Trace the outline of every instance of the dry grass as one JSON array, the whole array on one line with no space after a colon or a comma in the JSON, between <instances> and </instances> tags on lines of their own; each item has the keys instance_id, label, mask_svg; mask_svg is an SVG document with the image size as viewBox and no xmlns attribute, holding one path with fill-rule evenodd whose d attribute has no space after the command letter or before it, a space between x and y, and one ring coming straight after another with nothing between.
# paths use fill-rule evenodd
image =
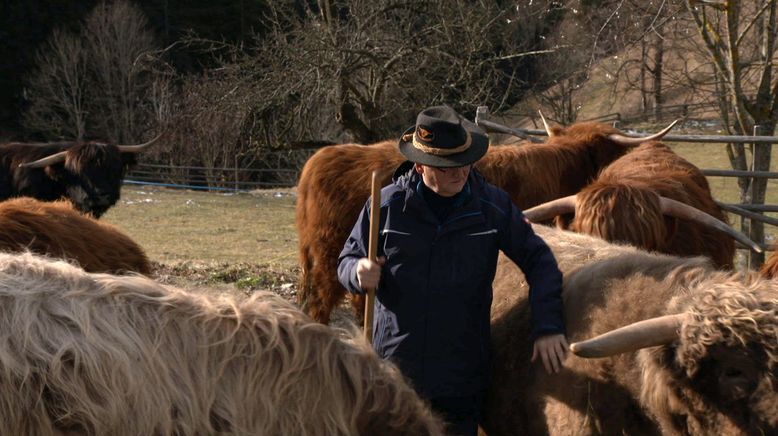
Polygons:
<instances>
[{"instance_id":1,"label":"dry grass","mask_svg":"<svg viewBox=\"0 0 778 436\"><path fill-rule=\"evenodd\" d=\"M249 293L257 289L269 290L295 303L298 277L297 238L294 222L295 193L293 189L266 190L249 193L218 193L128 185L123 188L121 201L105 215L104 220L118 226L142 246L155 265L154 278L160 282L186 288L196 288L207 291ZM345 302L333 314L332 325L342 325L354 321L349 305Z\"/></svg>"},{"instance_id":2,"label":"dry grass","mask_svg":"<svg viewBox=\"0 0 778 436\"><path fill-rule=\"evenodd\" d=\"M296 247L297 239L294 224L294 192L288 189L261 191L254 193L214 193L186 190L179 190L129 185L124 188L120 202L105 215L105 220L120 227L143 246L152 260L162 263L178 263L184 261L204 263L246 263L291 268L297 265Z\"/></svg>"}]
</instances>

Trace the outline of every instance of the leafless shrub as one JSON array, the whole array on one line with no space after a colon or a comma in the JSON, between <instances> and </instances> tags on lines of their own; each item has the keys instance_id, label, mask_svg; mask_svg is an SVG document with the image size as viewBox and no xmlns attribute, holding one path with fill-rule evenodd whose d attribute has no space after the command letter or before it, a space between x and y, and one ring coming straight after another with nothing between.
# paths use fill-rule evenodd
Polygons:
<instances>
[{"instance_id":1,"label":"leafless shrub","mask_svg":"<svg viewBox=\"0 0 778 436\"><path fill-rule=\"evenodd\" d=\"M74 35L59 30L55 30L44 49L36 57L38 72L30 78L28 85L26 95L31 104L24 118L25 125L32 130L39 131L58 137L65 137L83 139L86 132L87 104L87 62L83 41Z\"/></svg>"},{"instance_id":2,"label":"leafless shrub","mask_svg":"<svg viewBox=\"0 0 778 436\"><path fill-rule=\"evenodd\" d=\"M28 82L27 97L32 105L25 115L25 126L48 136L80 139L87 136L123 143L133 142L144 136L156 119L152 99L154 79L147 54L155 49L154 40L143 13L129 0L117 0L111 3L102 2L88 16L80 32L73 34L58 30L54 32L46 45L37 55L37 69Z\"/></svg>"}]
</instances>

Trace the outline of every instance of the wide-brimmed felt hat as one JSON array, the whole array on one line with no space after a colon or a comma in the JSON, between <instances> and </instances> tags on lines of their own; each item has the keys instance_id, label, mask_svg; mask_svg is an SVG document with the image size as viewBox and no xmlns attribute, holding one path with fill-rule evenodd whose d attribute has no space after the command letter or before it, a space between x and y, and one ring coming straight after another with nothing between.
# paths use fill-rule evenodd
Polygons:
<instances>
[{"instance_id":1,"label":"wide-brimmed felt hat","mask_svg":"<svg viewBox=\"0 0 778 436\"><path fill-rule=\"evenodd\" d=\"M407 159L415 163L436 167L458 167L473 163L480 159L486 152L488 148L488 137L482 129L460 115L450 107L445 105L427 108L418 114L415 125L406 130L399 140L399 150Z\"/></svg>"}]
</instances>

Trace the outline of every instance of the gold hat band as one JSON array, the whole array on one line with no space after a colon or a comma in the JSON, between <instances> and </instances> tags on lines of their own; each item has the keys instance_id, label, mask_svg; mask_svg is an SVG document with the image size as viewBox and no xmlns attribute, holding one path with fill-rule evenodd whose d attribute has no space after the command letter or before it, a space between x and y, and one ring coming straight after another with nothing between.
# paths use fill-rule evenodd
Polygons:
<instances>
[{"instance_id":1,"label":"gold hat band","mask_svg":"<svg viewBox=\"0 0 778 436\"><path fill-rule=\"evenodd\" d=\"M465 130L466 134L466 139L465 143L460 146L453 148L448 148L444 149L440 148L430 147L420 142L417 138L416 132L413 135L412 145L417 149L427 154L435 155L440 156L445 156L460 153L466 151L470 147L471 143L471 136L469 131Z\"/></svg>"}]
</instances>

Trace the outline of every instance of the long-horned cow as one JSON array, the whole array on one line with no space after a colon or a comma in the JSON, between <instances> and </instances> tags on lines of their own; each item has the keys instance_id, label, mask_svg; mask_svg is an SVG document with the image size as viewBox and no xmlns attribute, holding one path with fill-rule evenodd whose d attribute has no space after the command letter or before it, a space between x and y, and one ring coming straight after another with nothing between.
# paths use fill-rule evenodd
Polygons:
<instances>
[{"instance_id":1,"label":"long-horned cow","mask_svg":"<svg viewBox=\"0 0 778 436\"><path fill-rule=\"evenodd\" d=\"M136 155L161 137L157 137L145 143L134 145L117 145L91 141L87 142L27 143L12 142L0 145L0 200L22 196L32 197L46 201L51 201L66 198L81 212L90 214L98 218L117 202L120 197L121 184L127 169L137 163Z\"/></svg>"},{"instance_id":2,"label":"long-horned cow","mask_svg":"<svg viewBox=\"0 0 778 436\"><path fill-rule=\"evenodd\" d=\"M704 255L712 259L718 268L732 269L735 250L734 238L756 251L761 251L758 246L726 224L727 215L714 200L707 180L698 168L661 143L653 141L642 144L606 167L594 181L575 195L548 202L525 211L526 217L535 222L546 221L557 216L557 224L563 228L600 237L612 242L627 243L643 249L682 256ZM565 217L574 212L572 221Z\"/></svg>"},{"instance_id":3,"label":"long-horned cow","mask_svg":"<svg viewBox=\"0 0 778 436\"><path fill-rule=\"evenodd\" d=\"M298 234L301 273L299 291L300 303L313 318L328 324L331 312L344 297L347 291L337 281L337 258L349 233L370 193L371 173L376 170L382 185L388 184L394 171L405 160L398 150L396 141L386 141L367 146L350 144L326 147L314 154L306 163L301 173L297 189L296 223ZM491 146L485 156L476 164L476 168L492 183L504 189L520 208L526 208L567 195L575 194L597 176L600 170L641 142L660 138L666 134L675 123L658 133L644 138L627 137L614 128L598 123L578 123L566 128L548 128L549 140L541 144L526 142L508 145ZM364 299L357 295L351 300L357 315L361 316L364 306Z\"/></svg>"},{"instance_id":4,"label":"long-horned cow","mask_svg":"<svg viewBox=\"0 0 778 436\"><path fill-rule=\"evenodd\" d=\"M77 264L87 271L111 273L115 274L135 272L147 275L151 274L151 265L143 249L134 241L115 226L81 214L67 201L44 202L26 197L21 197L0 202L0 251L7 252L29 251L46 256L66 259Z\"/></svg>"},{"instance_id":5,"label":"long-horned cow","mask_svg":"<svg viewBox=\"0 0 778 436\"><path fill-rule=\"evenodd\" d=\"M718 270L704 257L685 258L644 252L633 247L610 244L602 239L544 226L534 226L537 233L550 245L565 276L563 295L568 338L573 342L607 334L603 337L571 345L576 354L596 359L568 356L560 373L547 375L541 365L530 365L532 344L529 338L528 288L519 269L502 258L495 281L492 320L492 345L495 350L491 388L485 401L483 427L488 435L541 434L617 434L640 435L659 434L682 435L712 434L733 435L778 434L778 398L776 382L778 367L778 283L749 273L740 275Z\"/></svg>"},{"instance_id":6,"label":"long-horned cow","mask_svg":"<svg viewBox=\"0 0 778 436\"><path fill-rule=\"evenodd\" d=\"M103 435L126 436L149 435L443 435L441 423L391 364L380 359L356 330L337 330L312 321L294 305L269 292L259 291L249 298L165 287L144 277L91 274L62 261L51 262L28 253L20 255L0 254L0 435Z\"/></svg>"}]
</instances>

